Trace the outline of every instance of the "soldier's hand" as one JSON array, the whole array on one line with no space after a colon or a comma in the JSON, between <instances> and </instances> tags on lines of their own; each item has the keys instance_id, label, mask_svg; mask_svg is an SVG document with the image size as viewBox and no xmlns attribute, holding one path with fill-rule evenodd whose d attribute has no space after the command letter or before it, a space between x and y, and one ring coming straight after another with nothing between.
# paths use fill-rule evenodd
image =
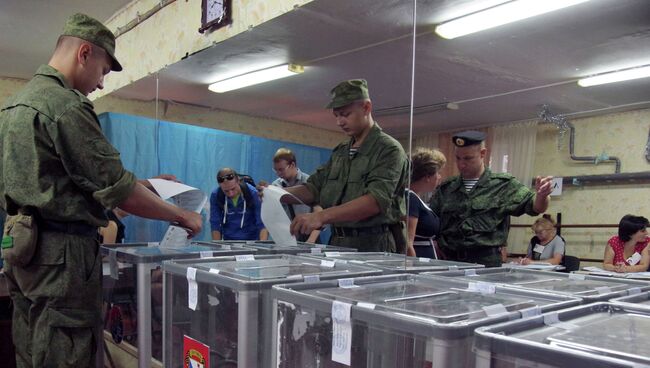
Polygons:
<instances>
[{"instance_id":1,"label":"soldier's hand","mask_svg":"<svg viewBox=\"0 0 650 368\"><path fill-rule=\"evenodd\" d=\"M258 195L261 201L262 199L263 201L263 192L265 188L269 186L268 182L264 181L265 180L260 180L257 185L256 188L258 191Z\"/></svg>"},{"instance_id":2,"label":"soldier's hand","mask_svg":"<svg viewBox=\"0 0 650 368\"><path fill-rule=\"evenodd\" d=\"M193 212L184 210L183 214L178 222L178 226L183 227L188 233L188 238L192 238L195 235L201 232L202 228L202 217L200 214Z\"/></svg>"},{"instance_id":3,"label":"soldier's hand","mask_svg":"<svg viewBox=\"0 0 650 368\"><path fill-rule=\"evenodd\" d=\"M544 197L549 196L553 189L552 184L553 177L551 176L541 177L542 176L537 176L535 182L536 194L540 197Z\"/></svg>"},{"instance_id":4,"label":"soldier's hand","mask_svg":"<svg viewBox=\"0 0 650 368\"><path fill-rule=\"evenodd\" d=\"M314 230L319 230L325 225L320 214L323 212L313 212L315 213L310 213L298 215L295 217L291 224L290 229L292 235L306 234L310 234Z\"/></svg>"}]
</instances>

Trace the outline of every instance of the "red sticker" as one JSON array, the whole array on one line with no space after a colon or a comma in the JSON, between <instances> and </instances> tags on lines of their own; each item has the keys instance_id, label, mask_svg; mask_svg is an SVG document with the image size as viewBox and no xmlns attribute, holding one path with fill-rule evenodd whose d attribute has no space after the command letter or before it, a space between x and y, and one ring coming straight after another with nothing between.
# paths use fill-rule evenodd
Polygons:
<instances>
[{"instance_id":1,"label":"red sticker","mask_svg":"<svg viewBox=\"0 0 650 368\"><path fill-rule=\"evenodd\" d=\"M209 346L202 343L188 336L184 335L183 340L183 368L209 368Z\"/></svg>"}]
</instances>

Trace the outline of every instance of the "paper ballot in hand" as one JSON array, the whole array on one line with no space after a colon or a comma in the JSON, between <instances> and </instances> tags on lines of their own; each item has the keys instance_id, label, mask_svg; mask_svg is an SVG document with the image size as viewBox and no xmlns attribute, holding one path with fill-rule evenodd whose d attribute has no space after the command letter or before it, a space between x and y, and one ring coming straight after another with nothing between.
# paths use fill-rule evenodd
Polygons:
<instances>
[{"instance_id":1,"label":"paper ballot in hand","mask_svg":"<svg viewBox=\"0 0 650 368\"><path fill-rule=\"evenodd\" d=\"M266 228L269 232L275 243L284 245L297 246L297 242L295 236L291 235L290 230L291 221L287 215L280 201L281 198L286 195L291 196L287 191L279 187L273 186L269 186L264 189L264 197L261 208L261 218Z\"/></svg>"},{"instance_id":2,"label":"paper ballot in hand","mask_svg":"<svg viewBox=\"0 0 650 368\"><path fill-rule=\"evenodd\" d=\"M162 179L149 179L150 183L163 200L170 200L177 206L189 211L200 213L207 200L207 196L198 189L184 184ZM188 233L184 228L174 225L170 225L160 243L160 247L170 247L185 246L189 244Z\"/></svg>"}]
</instances>

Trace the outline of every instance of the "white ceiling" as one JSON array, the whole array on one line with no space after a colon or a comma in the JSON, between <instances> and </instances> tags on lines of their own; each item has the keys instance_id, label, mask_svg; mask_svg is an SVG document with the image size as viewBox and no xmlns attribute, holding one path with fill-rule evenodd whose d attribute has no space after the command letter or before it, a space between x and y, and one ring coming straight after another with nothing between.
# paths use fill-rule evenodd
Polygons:
<instances>
[{"instance_id":1,"label":"white ceiling","mask_svg":"<svg viewBox=\"0 0 650 368\"><path fill-rule=\"evenodd\" d=\"M0 0L0 48L2 56L0 60L0 76L25 79L29 79L40 65L48 62L57 40L63 29L66 19L71 15L78 12L85 13L103 22L109 18L132 0Z\"/></svg>"},{"instance_id":2,"label":"white ceiling","mask_svg":"<svg viewBox=\"0 0 650 368\"><path fill-rule=\"evenodd\" d=\"M448 102L457 102L460 109L420 113L413 118L416 132L437 131L507 122L534 118L542 104L549 103L555 113L598 113L650 106L650 79L586 88L578 87L574 79L590 74L642 64L650 64L650 0L596 0L513 24L452 40L441 39L431 31L435 24L454 17L459 7L504 0L418 0L415 88L415 106L433 105ZM329 89L339 81L350 78L367 78L375 110L410 105L413 3L408 0L317 0L180 61L159 73L160 98L218 109L297 122L337 131L330 112L322 108L328 101ZM305 65L307 71L300 75L221 94L210 93L206 86L211 82L252 70L280 64L286 61ZM19 42L5 42L5 1L17 8L19 4L28 3L21 12L23 19L37 3L73 3L80 6L86 1L61 1L53 2L0 0L0 29L3 35L0 47L31 44L26 38ZM149 100L155 99L155 76L149 76L114 93L122 97ZM405 135L408 130L408 114L375 117L386 130L396 135ZM23 46L13 50L9 59L0 60L0 75L8 75L5 70L26 68L18 55L28 49ZM58 21L41 19L41 23L58 29L69 12L59 13ZM96 1L107 7L110 2L117 9L127 1ZM50 41L44 58L48 56L54 41ZM106 19L113 13L103 15L95 14L99 19ZM42 59L29 69L30 75ZM57 34L52 29L42 34Z\"/></svg>"},{"instance_id":3,"label":"white ceiling","mask_svg":"<svg viewBox=\"0 0 650 368\"><path fill-rule=\"evenodd\" d=\"M434 24L451 18L456 8L477 3L469 0L418 0L415 89L415 107L458 101L459 109L417 114L414 118L415 132L436 131L535 118L541 105L547 103L557 112L612 111L650 105L650 79L588 88L578 87L574 79L591 74L641 64L650 64L650 0L595 0L552 13L487 31L452 40L441 39L431 31ZM348 78L367 78L376 110L409 105L410 99L413 6L410 0L317 0L251 30L189 57L159 73L161 98L248 114L298 122L333 130L337 129L329 112L322 108L327 103L329 89L339 81ZM221 94L210 93L207 88L208 83L247 71L291 61L306 66L305 74ZM117 92L120 96L150 100L155 97L155 76L137 82ZM383 128L396 135L405 135L408 130L408 114L376 117Z\"/></svg>"}]
</instances>

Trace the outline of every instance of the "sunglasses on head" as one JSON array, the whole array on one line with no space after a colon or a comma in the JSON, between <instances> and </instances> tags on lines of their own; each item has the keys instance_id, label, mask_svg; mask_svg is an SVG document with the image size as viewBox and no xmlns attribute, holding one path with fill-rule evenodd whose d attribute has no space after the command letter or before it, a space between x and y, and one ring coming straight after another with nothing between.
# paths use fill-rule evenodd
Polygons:
<instances>
[{"instance_id":1,"label":"sunglasses on head","mask_svg":"<svg viewBox=\"0 0 650 368\"><path fill-rule=\"evenodd\" d=\"M217 181L218 183L222 183L227 180L227 181L231 181L231 180L235 179L236 175L231 173L232 174L227 174L223 176L219 176L217 177Z\"/></svg>"}]
</instances>

